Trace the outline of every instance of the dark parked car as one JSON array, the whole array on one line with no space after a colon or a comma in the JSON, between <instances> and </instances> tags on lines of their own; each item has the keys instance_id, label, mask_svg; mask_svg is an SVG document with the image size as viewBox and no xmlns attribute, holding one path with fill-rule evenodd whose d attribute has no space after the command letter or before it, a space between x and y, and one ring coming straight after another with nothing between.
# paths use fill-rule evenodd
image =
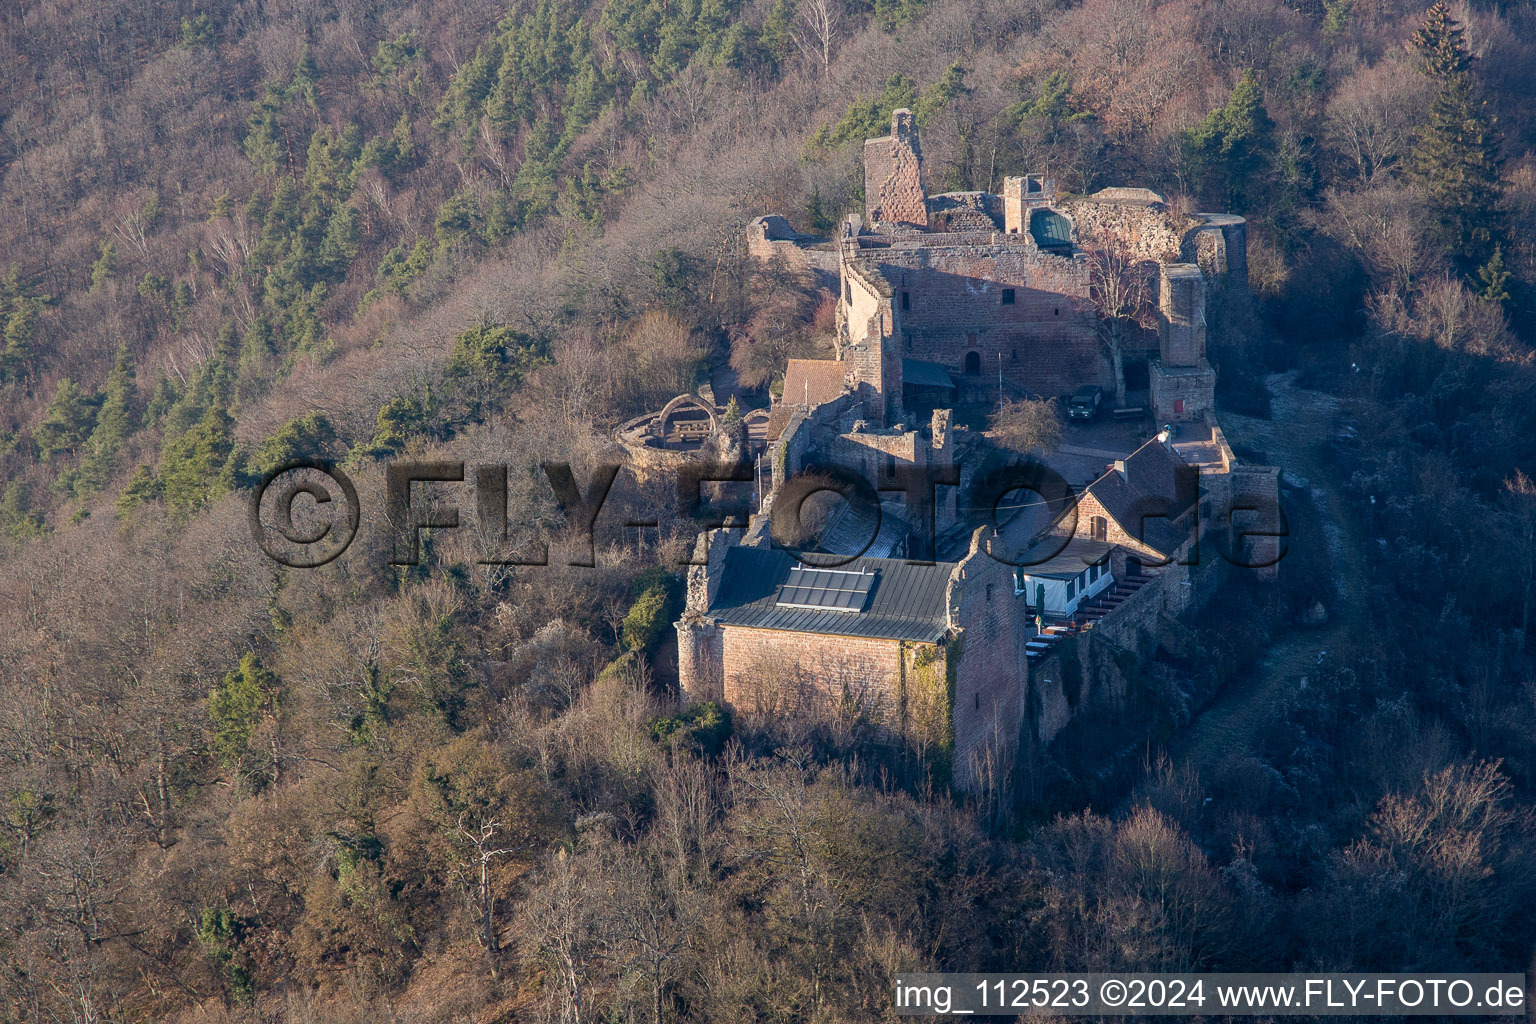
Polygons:
<instances>
[{"instance_id":1,"label":"dark parked car","mask_svg":"<svg viewBox=\"0 0 1536 1024\"><path fill-rule=\"evenodd\" d=\"M1068 417L1073 420L1091 420L1097 416L1102 401L1103 389L1097 386L1086 385L1077 389L1068 402Z\"/></svg>"}]
</instances>

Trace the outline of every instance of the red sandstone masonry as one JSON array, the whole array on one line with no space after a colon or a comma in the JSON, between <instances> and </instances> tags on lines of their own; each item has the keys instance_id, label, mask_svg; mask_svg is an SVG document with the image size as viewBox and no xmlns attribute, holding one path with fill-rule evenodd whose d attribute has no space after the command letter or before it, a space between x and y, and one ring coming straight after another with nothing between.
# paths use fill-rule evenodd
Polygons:
<instances>
[{"instance_id":1,"label":"red sandstone masonry","mask_svg":"<svg viewBox=\"0 0 1536 1024\"><path fill-rule=\"evenodd\" d=\"M962 790L974 790L985 784L1006 781L1006 772L1011 770L1026 704L1025 695L1029 681L1025 646L1034 631L1025 620L1021 599L1014 597L1011 567L993 560L983 549L970 556L960 567L951 598L951 616L960 625L960 657L956 666L953 716L955 785Z\"/></svg>"},{"instance_id":2,"label":"red sandstone masonry","mask_svg":"<svg viewBox=\"0 0 1536 1024\"><path fill-rule=\"evenodd\" d=\"M1049 396L1065 393L1085 382L1111 385L1111 369L1102 355L1090 298L1088 268L1083 262L1041 252L1027 237L990 234L957 246L951 236L923 236L929 244L922 248L899 247L861 251L855 264L862 276L882 278L882 305L890 309L891 324L878 323L878 337L850 316L850 337L869 353L855 369L858 379L874 382L873 373L882 372L886 391L900 366L892 356L938 361L958 374L973 369L978 380L995 381L999 374L1017 390Z\"/></svg>"},{"instance_id":3,"label":"red sandstone masonry","mask_svg":"<svg viewBox=\"0 0 1536 1024\"><path fill-rule=\"evenodd\" d=\"M727 626L721 626L724 698L734 706L765 713L813 713L851 704L870 713L875 719L894 725L899 714L898 699L901 647L900 641Z\"/></svg>"}]
</instances>

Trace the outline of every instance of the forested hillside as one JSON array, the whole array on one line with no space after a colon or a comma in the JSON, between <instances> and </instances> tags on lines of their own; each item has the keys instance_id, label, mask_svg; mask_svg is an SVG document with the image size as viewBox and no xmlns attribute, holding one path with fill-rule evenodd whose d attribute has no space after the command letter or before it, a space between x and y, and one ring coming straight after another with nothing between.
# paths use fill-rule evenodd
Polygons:
<instances>
[{"instance_id":1,"label":"forested hillside","mask_svg":"<svg viewBox=\"0 0 1536 1024\"><path fill-rule=\"evenodd\" d=\"M888 981L897 970L1536 970L1536 687L1530 633L1536 569L1536 335L1536 8L1515 2L1432 8L1398 0L1032 0L1004 5L961 0L230 0L61 1L0 6L0 892L0 1020L863 1021L889 1016ZM1298 546L1277 587L1240 586L1190 632L1199 655L1154 666L1128 722L1068 739L1048 789L1001 808L952 798L935 763L856 718L830 725L675 705L665 688L666 642L696 524L668 515L666 488L618 484L613 503L658 526L603 534L594 567L481 565L469 530L428 532L422 566L391 566L382 465L396 455L508 464L510 518L559 540L568 525L536 466L565 461L584 482L609 457L612 428L730 366L742 383L766 390L785 359L830 349L829 308L811 282L746 260L743 227L773 211L815 235L862 207L861 147L903 105L917 112L931 191L998 189L1003 176L1045 170L1066 190L1151 186L1185 209L1229 209L1249 217L1251 298L1222 305L1211 324L1224 408L1266 418L1269 374L1291 370L1344 411L1319 466L1345 522L1297 495ZM1158 758L1218 690L1316 600L1332 606L1342 563L1362 564L1349 633L1265 719L1251 748L1202 773ZM338 460L359 484L364 531L345 555L319 570L283 569L252 542L245 507L260 475L298 455ZM1109 737L1142 753L1130 775L1095 765Z\"/></svg>"}]
</instances>

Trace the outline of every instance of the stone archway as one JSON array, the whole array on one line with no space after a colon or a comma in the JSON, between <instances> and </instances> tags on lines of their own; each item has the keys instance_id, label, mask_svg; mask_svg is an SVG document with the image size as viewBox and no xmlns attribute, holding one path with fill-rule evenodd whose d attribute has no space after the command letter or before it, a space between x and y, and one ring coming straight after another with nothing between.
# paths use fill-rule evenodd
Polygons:
<instances>
[{"instance_id":1,"label":"stone archway","mask_svg":"<svg viewBox=\"0 0 1536 1024\"><path fill-rule=\"evenodd\" d=\"M964 360L964 368L963 372L965 376L980 376L981 372L981 362L980 355L978 351L973 350L966 353Z\"/></svg>"},{"instance_id":2,"label":"stone archway","mask_svg":"<svg viewBox=\"0 0 1536 1024\"><path fill-rule=\"evenodd\" d=\"M718 415L712 405L693 394L682 394L669 401L657 415L655 422L655 434L666 441L700 441L718 428Z\"/></svg>"}]
</instances>

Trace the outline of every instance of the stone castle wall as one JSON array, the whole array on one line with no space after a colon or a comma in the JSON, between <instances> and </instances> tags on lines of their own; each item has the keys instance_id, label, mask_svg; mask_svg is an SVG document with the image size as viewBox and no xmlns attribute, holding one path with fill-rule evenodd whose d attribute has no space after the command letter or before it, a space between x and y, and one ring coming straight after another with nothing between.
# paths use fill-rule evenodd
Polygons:
<instances>
[{"instance_id":1,"label":"stone castle wall","mask_svg":"<svg viewBox=\"0 0 1536 1024\"><path fill-rule=\"evenodd\" d=\"M956 786L970 792L998 779L997 771L1011 770L1025 710L1025 694L1028 681L1026 646L1033 629L1026 624L1013 588L1012 569L978 548L960 564L951 579L950 618L962 626L958 633L958 659L955 666L952 716L954 736L953 775Z\"/></svg>"},{"instance_id":2,"label":"stone castle wall","mask_svg":"<svg viewBox=\"0 0 1536 1024\"><path fill-rule=\"evenodd\" d=\"M1079 248L1096 248L1115 243L1122 246L1136 259L1160 262L1177 262L1181 259L1184 235L1199 222L1193 218L1174 214L1153 193L1138 189L1120 189L1101 192L1091 197L1076 199L1059 199L1051 205L1073 222ZM1140 201L1115 198L1121 193L1137 193Z\"/></svg>"},{"instance_id":3,"label":"stone castle wall","mask_svg":"<svg viewBox=\"0 0 1536 1024\"><path fill-rule=\"evenodd\" d=\"M1264 533L1270 536L1247 536L1233 546L1238 559L1255 568L1243 570L1259 573L1261 579L1272 580L1277 575L1284 539L1280 534L1286 530L1280 502L1279 467L1246 465L1239 463L1232 466L1228 480L1228 510L1251 508L1253 512L1234 512L1230 517L1233 531L1247 534Z\"/></svg>"},{"instance_id":4,"label":"stone castle wall","mask_svg":"<svg viewBox=\"0 0 1536 1024\"><path fill-rule=\"evenodd\" d=\"M910 110L898 109L892 115L892 134L886 137L867 140L865 144L866 193L866 215L872 223L903 224L924 228L928 225L926 198L921 182L921 152L915 117Z\"/></svg>"},{"instance_id":5,"label":"stone castle wall","mask_svg":"<svg viewBox=\"0 0 1536 1024\"><path fill-rule=\"evenodd\" d=\"M747 248L749 256L765 263L780 259L792 273L837 276L839 261L836 248L827 243L818 243L816 239L796 233L785 218L777 214L757 218L749 224L747 231Z\"/></svg>"},{"instance_id":6,"label":"stone castle wall","mask_svg":"<svg viewBox=\"0 0 1536 1024\"><path fill-rule=\"evenodd\" d=\"M1110 368L1102 355L1089 294L1088 270L1083 262L1053 256L1016 237L991 234L987 244L865 251L858 262L880 274L891 290L892 336L900 355L941 363L958 376L973 368L976 376L994 382L999 374L1016 390L1048 396L1063 394L1084 383L1112 384Z\"/></svg>"},{"instance_id":7,"label":"stone castle wall","mask_svg":"<svg viewBox=\"0 0 1536 1024\"><path fill-rule=\"evenodd\" d=\"M719 627L723 637L721 651L724 700L737 707L756 713L820 714L841 709L862 711L880 722L895 720L901 653L899 641L726 626Z\"/></svg>"}]
</instances>

